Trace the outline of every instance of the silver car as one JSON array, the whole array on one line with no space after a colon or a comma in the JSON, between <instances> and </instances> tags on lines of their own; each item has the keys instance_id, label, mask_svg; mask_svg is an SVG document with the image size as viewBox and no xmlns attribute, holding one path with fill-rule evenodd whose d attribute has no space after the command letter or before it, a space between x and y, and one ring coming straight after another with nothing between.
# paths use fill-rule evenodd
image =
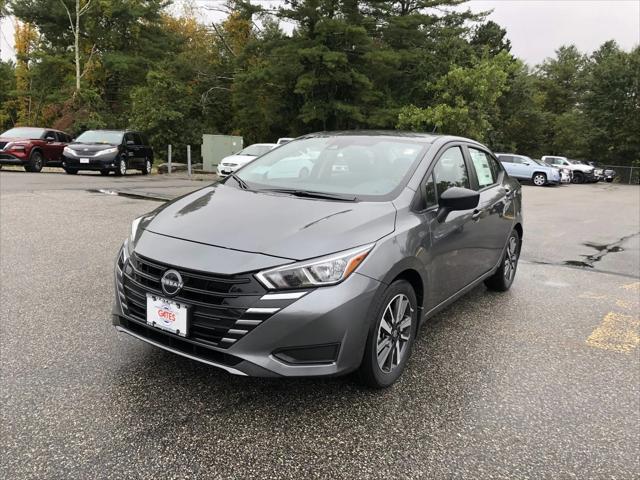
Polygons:
<instances>
[{"instance_id":1,"label":"silver car","mask_svg":"<svg viewBox=\"0 0 640 480\"><path fill-rule=\"evenodd\" d=\"M498 159L502 164L509 175L520 180L529 181L538 186L543 186L551 184L560 184L562 179L560 169L544 164L543 162L534 160L527 156L514 154L496 153Z\"/></svg>"},{"instance_id":2,"label":"silver car","mask_svg":"<svg viewBox=\"0 0 640 480\"><path fill-rule=\"evenodd\" d=\"M341 375L357 370L365 384L384 388L396 381L407 364L418 329L424 321L482 282L493 291L509 290L516 272L523 234L520 184L508 176L491 152L479 143L461 137L360 131L310 135L296 139L259 157L224 180L177 199L133 221L130 236L119 251L115 267L116 293L112 319L116 329L157 347L241 375L284 377ZM305 165L279 170L279 164L296 160ZM292 177L309 166L309 158L314 158L311 171Z\"/></svg>"}]
</instances>

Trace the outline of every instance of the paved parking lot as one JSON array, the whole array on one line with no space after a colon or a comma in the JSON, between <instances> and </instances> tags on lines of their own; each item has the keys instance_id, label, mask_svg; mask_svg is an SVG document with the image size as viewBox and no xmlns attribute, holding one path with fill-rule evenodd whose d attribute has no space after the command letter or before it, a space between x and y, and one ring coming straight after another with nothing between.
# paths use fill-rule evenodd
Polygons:
<instances>
[{"instance_id":1,"label":"paved parking lot","mask_svg":"<svg viewBox=\"0 0 640 480\"><path fill-rule=\"evenodd\" d=\"M421 332L408 368L400 384L382 392L363 389L351 377L321 380L267 380L235 377L116 334L110 324L113 259L134 218L156 206L158 202L98 193L99 189L170 197L202 186L201 182L153 177L106 178L94 175L34 174L1 171L0 176L0 270L2 317L0 325L1 478L475 478L637 478L640 474L640 354L638 333L640 302L640 188L605 184L525 189L525 245L514 287L506 294L489 293L482 286L429 322Z\"/></svg>"}]
</instances>

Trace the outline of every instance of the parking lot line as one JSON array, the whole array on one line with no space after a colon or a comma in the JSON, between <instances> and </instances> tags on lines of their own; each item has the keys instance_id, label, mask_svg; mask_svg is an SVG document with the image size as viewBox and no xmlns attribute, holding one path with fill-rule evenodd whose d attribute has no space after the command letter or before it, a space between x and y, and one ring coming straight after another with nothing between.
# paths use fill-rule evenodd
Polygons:
<instances>
[{"instance_id":1,"label":"parking lot line","mask_svg":"<svg viewBox=\"0 0 640 480\"><path fill-rule=\"evenodd\" d=\"M640 325L640 320L637 316L623 314L615 312L609 312L603 319L602 323L596 328L588 338L586 342L589 346L596 348L624 353L629 353L640 344L640 336L637 329Z\"/></svg>"}]
</instances>

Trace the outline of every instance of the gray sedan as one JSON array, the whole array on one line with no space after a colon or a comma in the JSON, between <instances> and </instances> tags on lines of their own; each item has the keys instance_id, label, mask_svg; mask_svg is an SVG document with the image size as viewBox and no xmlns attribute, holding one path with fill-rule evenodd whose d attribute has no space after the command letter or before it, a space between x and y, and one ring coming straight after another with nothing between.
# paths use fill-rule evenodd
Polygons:
<instances>
[{"instance_id":1,"label":"gray sedan","mask_svg":"<svg viewBox=\"0 0 640 480\"><path fill-rule=\"evenodd\" d=\"M334 376L356 371L367 385L386 388L397 380L407 364L418 328L428 318L482 282L496 292L509 289L515 277L523 234L520 187L484 145L461 137L360 131L307 135L268 152L219 182L166 204L133 222L131 233L118 254L115 269L116 296L112 319L117 330L163 349L244 376ZM312 170L298 176L280 175L279 163L314 157Z\"/></svg>"}]
</instances>

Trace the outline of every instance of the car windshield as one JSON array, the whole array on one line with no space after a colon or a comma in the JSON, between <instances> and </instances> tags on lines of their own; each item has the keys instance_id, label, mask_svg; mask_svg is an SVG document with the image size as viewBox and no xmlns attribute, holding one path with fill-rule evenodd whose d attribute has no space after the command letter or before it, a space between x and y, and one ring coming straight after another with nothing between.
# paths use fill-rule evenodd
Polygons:
<instances>
[{"instance_id":1,"label":"car windshield","mask_svg":"<svg viewBox=\"0 0 640 480\"><path fill-rule=\"evenodd\" d=\"M40 139L44 134L45 130L40 128L26 127L16 127L18 128L13 128L2 133L2 137L12 138L33 139Z\"/></svg>"},{"instance_id":2,"label":"car windshield","mask_svg":"<svg viewBox=\"0 0 640 480\"><path fill-rule=\"evenodd\" d=\"M112 144L117 145L122 143L123 133L114 131L103 131L97 130L95 131L87 131L83 133L76 138L75 143L89 143L108 144Z\"/></svg>"},{"instance_id":3,"label":"car windshield","mask_svg":"<svg viewBox=\"0 0 640 480\"><path fill-rule=\"evenodd\" d=\"M273 148L269 145L264 145L254 144L244 149L237 153L237 155L259 156L267 152Z\"/></svg>"},{"instance_id":4,"label":"car windshield","mask_svg":"<svg viewBox=\"0 0 640 480\"><path fill-rule=\"evenodd\" d=\"M381 200L395 193L412 172L429 145L422 141L386 136L350 136L337 136L315 137L292 141L264 155L238 171L236 175L238 180L249 188L257 190L288 190L297 192L350 196L354 199L369 200Z\"/></svg>"}]
</instances>

